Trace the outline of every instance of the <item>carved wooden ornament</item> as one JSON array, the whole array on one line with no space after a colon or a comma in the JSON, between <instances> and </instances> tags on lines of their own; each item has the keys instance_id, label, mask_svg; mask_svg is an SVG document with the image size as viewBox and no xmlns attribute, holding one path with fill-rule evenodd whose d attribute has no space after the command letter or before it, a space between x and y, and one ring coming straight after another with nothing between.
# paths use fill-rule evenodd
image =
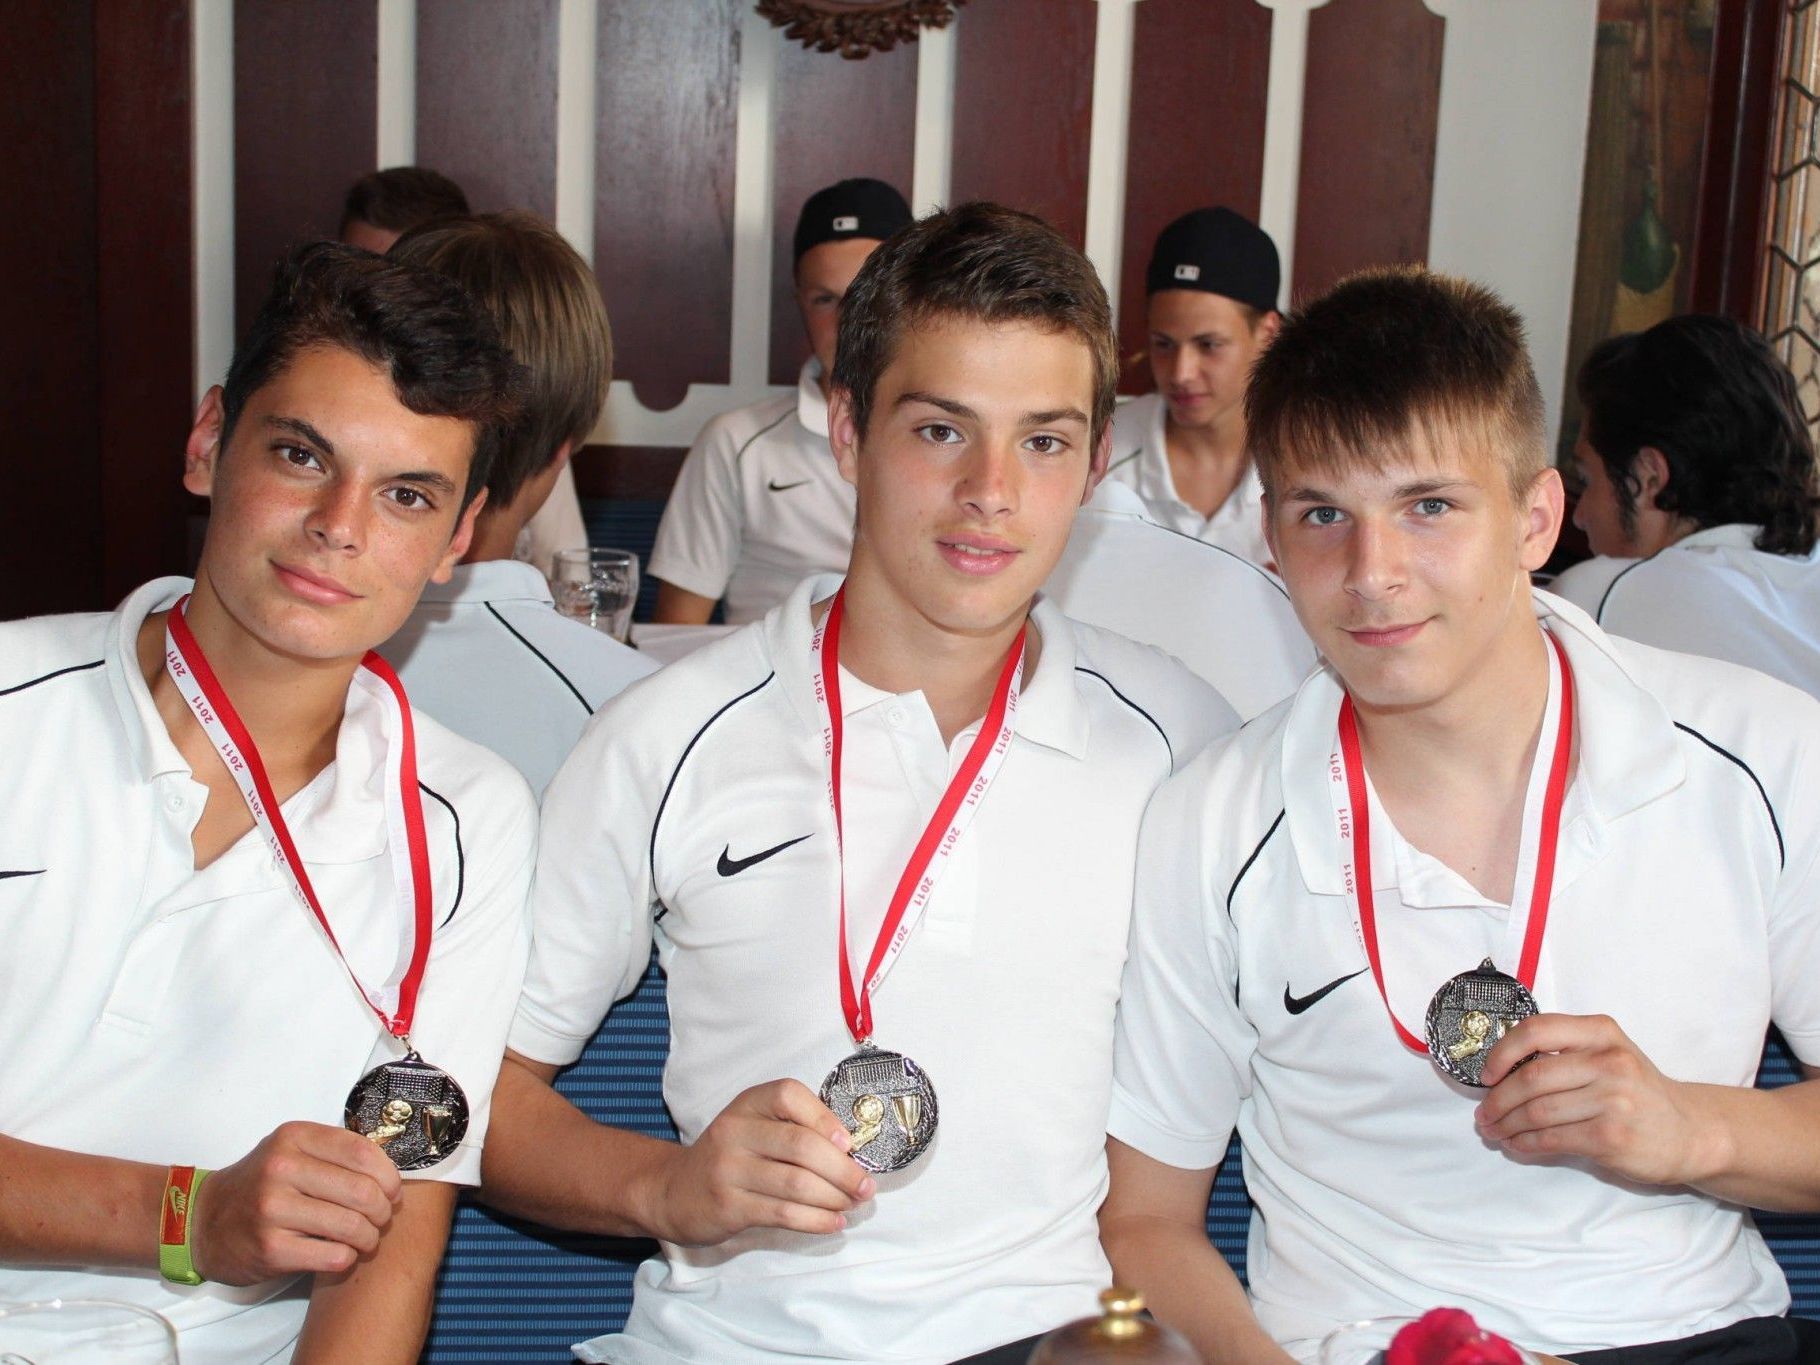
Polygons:
<instances>
[{"instance_id":1,"label":"carved wooden ornament","mask_svg":"<svg viewBox=\"0 0 1820 1365\"><path fill-rule=\"evenodd\" d=\"M756 10L791 38L818 52L837 52L846 59L862 59L874 51L889 51L900 42L915 42L924 27L945 28L965 0L758 0Z\"/></svg>"}]
</instances>

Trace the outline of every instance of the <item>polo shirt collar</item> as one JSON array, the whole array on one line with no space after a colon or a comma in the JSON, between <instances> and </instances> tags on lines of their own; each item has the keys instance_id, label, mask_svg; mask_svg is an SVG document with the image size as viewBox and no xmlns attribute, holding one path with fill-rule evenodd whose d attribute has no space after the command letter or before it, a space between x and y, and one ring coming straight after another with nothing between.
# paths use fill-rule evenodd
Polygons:
<instances>
[{"instance_id":1,"label":"polo shirt collar","mask_svg":"<svg viewBox=\"0 0 1820 1365\"><path fill-rule=\"evenodd\" d=\"M1076 644L1071 624L1056 605L1039 596L1030 613L1031 630L1042 642L1035 670L1026 670L1016 720L1016 737L1080 758L1085 757L1089 736L1089 714L1076 669ZM815 701L811 649L813 634L812 605L832 596L844 580L842 576L824 574L807 577L784 602L770 612L761 624L770 661L791 703L811 733L820 734L824 719Z\"/></svg>"},{"instance_id":2,"label":"polo shirt collar","mask_svg":"<svg viewBox=\"0 0 1820 1365\"><path fill-rule=\"evenodd\" d=\"M1685 780L1685 767L1671 717L1658 699L1638 683L1606 634L1590 616L1566 600L1532 588L1534 610L1564 647L1574 672L1577 756L1569 797L1596 829L1676 789ZM1344 895L1339 841L1329 789L1328 766L1334 749L1341 684L1330 665L1309 677L1296 695L1285 723L1280 776L1287 822L1305 886L1313 894ZM1379 844L1380 830L1388 834L1388 821L1374 826L1373 879L1378 886L1395 885L1394 861Z\"/></svg>"},{"instance_id":3,"label":"polo shirt collar","mask_svg":"<svg viewBox=\"0 0 1820 1365\"><path fill-rule=\"evenodd\" d=\"M419 599L420 605L479 605L491 601L523 601L553 606L553 599L545 576L534 566L514 558L457 564L448 583L427 583Z\"/></svg>"},{"instance_id":4,"label":"polo shirt collar","mask_svg":"<svg viewBox=\"0 0 1820 1365\"><path fill-rule=\"evenodd\" d=\"M1756 549L1755 541L1763 529L1758 525L1733 523L1709 527L1693 532L1677 541L1672 548L1694 548L1698 547Z\"/></svg>"},{"instance_id":5,"label":"polo shirt collar","mask_svg":"<svg viewBox=\"0 0 1820 1365\"><path fill-rule=\"evenodd\" d=\"M826 438L829 434L828 405L819 385L822 369L818 360L811 356L804 364L799 374L797 411L800 424L813 434Z\"/></svg>"},{"instance_id":6,"label":"polo shirt collar","mask_svg":"<svg viewBox=\"0 0 1820 1365\"><path fill-rule=\"evenodd\" d=\"M386 738L381 705L358 680L351 686L333 763L286 803L283 811L306 863L342 864L367 860L384 852L388 838L384 797ZM169 577L151 581L130 594L116 611L108 638L107 671L116 707L137 772L147 783L165 776L197 776L176 747L157 710L138 663L136 641L146 617L170 608L194 586L191 578Z\"/></svg>"}]
</instances>

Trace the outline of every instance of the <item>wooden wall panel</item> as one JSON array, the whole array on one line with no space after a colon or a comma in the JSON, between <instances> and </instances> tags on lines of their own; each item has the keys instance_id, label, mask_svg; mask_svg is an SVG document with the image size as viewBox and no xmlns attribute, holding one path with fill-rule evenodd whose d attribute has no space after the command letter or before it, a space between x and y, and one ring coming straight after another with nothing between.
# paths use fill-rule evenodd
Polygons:
<instances>
[{"instance_id":1,"label":"wooden wall panel","mask_svg":"<svg viewBox=\"0 0 1820 1365\"><path fill-rule=\"evenodd\" d=\"M967 6L956 19L954 119L951 200L989 199L1042 215L1078 246L1084 244L1089 141L1097 8L1093 0L992 0Z\"/></svg>"},{"instance_id":2,"label":"wooden wall panel","mask_svg":"<svg viewBox=\"0 0 1820 1365\"><path fill-rule=\"evenodd\" d=\"M462 187L476 213L526 207L550 219L555 211L558 0L418 0L416 40L416 162L450 175Z\"/></svg>"},{"instance_id":3,"label":"wooden wall panel","mask_svg":"<svg viewBox=\"0 0 1820 1365\"><path fill-rule=\"evenodd\" d=\"M1150 373L1140 354L1146 346L1144 273L1155 237L1170 221L1196 207L1224 205L1256 221L1261 193L1272 13L1255 0L1146 0L1136 7L1123 231L1124 253L1120 284L1120 335L1126 391L1143 393L1151 388Z\"/></svg>"},{"instance_id":4,"label":"wooden wall panel","mask_svg":"<svg viewBox=\"0 0 1820 1365\"><path fill-rule=\"evenodd\" d=\"M851 176L867 176L893 184L909 199L913 164L917 44L907 44L855 61L813 51L773 33L780 46L776 61L774 111L774 229L770 382L793 385L809 350L794 297L792 235L803 201L820 188Z\"/></svg>"},{"instance_id":5,"label":"wooden wall panel","mask_svg":"<svg viewBox=\"0 0 1820 1365\"><path fill-rule=\"evenodd\" d=\"M354 180L376 167L377 10L373 0L237 0L234 12L234 78L236 331L242 333L268 290L274 262L296 241L335 235L346 190Z\"/></svg>"},{"instance_id":6,"label":"wooden wall panel","mask_svg":"<svg viewBox=\"0 0 1820 1365\"><path fill-rule=\"evenodd\" d=\"M190 499L181 486L182 451L191 416L193 339L190 32L188 0L110 0L97 8L95 22L100 505L102 603L113 603L145 579L186 569L185 518Z\"/></svg>"},{"instance_id":7,"label":"wooden wall panel","mask_svg":"<svg viewBox=\"0 0 1820 1365\"><path fill-rule=\"evenodd\" d=\"M1370 265L1425 261L1428 246L1445 21L1416 0L1334 0L1310 14L1293 288L1296 299L1312 298L1349 272Z\"/></svg>"},{"instance_id":8,"label":"wooden wall panel","mask_svg":"<svg viewBox=\"0 0 1820 1365\"><path fill-rule=\"evenodd\" d=\"M25 0L6 6L6 37L0 44L0 145L7 160L7 183L17 189L9 211L0 215L0 310L8 321L0 330L0 394L4 395L0 466L5 471L6 495L0 502L0 618L97 607L100 603L100 530L97 509L98 441L92 417L97 401L97 355L92 7L86 0Z\"/></svg>"},{"instance_id":9,"label":"wooden wall panel","mask_svg":"<svg viewBox=\"0 0 1820 1365\"><path fill-rule=\"evenodd\" d=\"M740 0L697 0L681 7L672 0L612 0L600 7L596 155L595 268L603 289L615 337L616 377L630 381L641 404L667 410L682 400L690 383L725 383L729 380L735 139Z\"/></svg>"}]
</instances>

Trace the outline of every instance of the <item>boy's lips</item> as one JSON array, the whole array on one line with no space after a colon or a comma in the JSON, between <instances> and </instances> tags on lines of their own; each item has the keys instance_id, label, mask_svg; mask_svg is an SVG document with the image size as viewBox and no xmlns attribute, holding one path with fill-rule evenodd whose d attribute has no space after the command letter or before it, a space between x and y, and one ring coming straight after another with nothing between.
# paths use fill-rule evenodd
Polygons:
<instances>
[{"instance_id":1,"label":"boy's lips","mask_svg":"<svg viewBox=\"0 0 1820 1365\"><path fill-rule=\"evenodd\" d=\"M306 600L325 605L333 605L355 600L360 596L332 577L298 566L274 562L273 566L279 579L290 591Z\"/></svg>"}]
</instances>

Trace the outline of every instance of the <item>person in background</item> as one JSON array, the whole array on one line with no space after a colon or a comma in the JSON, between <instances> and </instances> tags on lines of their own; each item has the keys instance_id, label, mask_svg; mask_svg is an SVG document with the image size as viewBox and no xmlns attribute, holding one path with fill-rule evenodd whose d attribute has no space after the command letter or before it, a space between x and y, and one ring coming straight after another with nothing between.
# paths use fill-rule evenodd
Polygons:
<instances>
[{"instance_id":1,"label":"person in background","mask_svg":"<svg viewBox=\"0 0 1820 1365\"><path fill-rule=\"evenodd\" d=\"M1814 447L1792 375L1759 333L1723 316L1688 315L1600 343L1582 364L1577 383L1585 415L1573 455L1582 490L1573 516L1597 556L1558 575L1550 589L1588 611L1607 631L1646 643L1751 666L1820 697L1820 576Z\"/></svg>"},{"instance_id":2,"label":"person in background","mask_svg":"<svg viewBox=\"0 0 1820 1365\"><path fill-rule=\"evenodd\" d=\"M1131 485L1149 506L1154 521L1221 546L1258 564L1270 564L1262 523L1261 490L1249 449L1243 399L1252 365L1274 337L1282 321L1277 305L1281 271L1276 248L1267 234L1233 210L1223 207L1197 209L1171 222L1157 238L1146 275L1149 360L1157 391L1123 404L1115 418L1110 478Z\"/></svg>"},{"instance_id":3,"label":"person in background","mask_svg":"<svg viewBox=\"0 0 1820 1365\"><path fill-rule=\"evenodd\" d=\"M519 534L545 501L556 479L597 421L611 374L612 352L608 320L593 273L561 235L534 214L520 211L439 221L410 231L392 247L389 258L435 270L461 284L495 321L502 339L530 376L525 411L493 461L484 505L466 554L446 582L429 584L410 617L381 651L395 664L418 706L454 730L504 756L541 793L595 710L629 683L653 671L656 665L610 636L557 613L544 575L511 556Z\"/></svg>"},{"instance_id":4,"label":"person in background","mask_svg":"<svg viewBox=\"0 0 1820 1365\"><path fill-rule=\"evenodd\" d=\"M1820 707L1800 691L1736 665L1663 651L1608 635L1579 608L1530 586L1562 526L1563 482L1547 461L1543 403L1516 313L1479 286L1412 268L1356 275L1292 316L1255 371L1247 403L1274 553L1296 610L1326 663L1287 702L1208 751L1160 789L1145 818L1117 1036L1103 1237L1115 1270L1214 1364L1317 1359L1324 1336L1345 1323L1455 1305L1513 1343L1590 1365L1680 1365L1725 1359L1791 1365L1816 1360L1816 1324L1788 1321L1788 1284L1746 1211L1820 1209ZM1205 1233L1208 1191L1236 1126L1252 1199L1248 1296ZM1752 1085L1773 1022L1810 1078L1772 1091Z\"/></svg>"},{"instance_id":5,"label":"person in background","mask_svg":"<svg viewBox=\"0 0 1820 1365\"><path fill-rule=\"evenodd\" d=\"M184 1365L417 1361L458 1186L476 1182L493 1086L528 943L524 916L537 822L531 792L507 763L413 710L389 668L370 653L467 548L494 450L516 414L522 376L485 315L448 279L342 246L318 242L289 257L220 384L203 397L185 450L184 487L212 503L196 576L148 582L112 613L47 617L0 624L0 1055L0 1301L114 1299L157 1311L175 1327ZM6 1321L6 1347L36 1358L14 1322Z\"/></svg>"},{"instance_id":6,"label":"person in background","mask_svg":"<svg viewBox=\"0 0 1820 1365\"><path fill-rule=\"evenodd\" d=\"M812 351L792 395L764 400L710 420L687 456L665 509L648 570L660 582L656 621L677 624L706 624L719 601L730 624L754 621L785 599L805 575L843 571L851 549L856 495L838 472L828 438L828 397L841 303L859 269L879 243L912 221L900 192L878 179L846 179L810 195L800 211L793 238L795 295Z\"/></svg>"},{"instance_id":7,"label":"person in background","mask_svg":"<svg viewBox=\"0 0 1820 1365\"><path fill-rule=\"evenodd\" d=\"M1093 1225L1102 1194L1112 1027L1141 811L1164 776L1238 719L1214 690L1159 652L1070 620L1038 594L1104 464L1117 361L1106 295L1088 260L1040 219L976 203L925 218L878 248L856 277L841 315L829 424L839 471L857 486L857 528L848 573L807 578L771 613L635 684L603 709L548 791L534 911L535 950L486 1154L485 1198L505 1211L577 1231L659 1237L665 1253L643 1263L625 1332L576 1347L580 1358L618 1362L952 1361L988 1350L1021 1362L1033 1336L1089 1311L1109 1274ZM646 970L653 943L667 974L672 1039L664 1086L681 1145L596 1124L550 1086Z\"/></svg>"}]
</instances>

